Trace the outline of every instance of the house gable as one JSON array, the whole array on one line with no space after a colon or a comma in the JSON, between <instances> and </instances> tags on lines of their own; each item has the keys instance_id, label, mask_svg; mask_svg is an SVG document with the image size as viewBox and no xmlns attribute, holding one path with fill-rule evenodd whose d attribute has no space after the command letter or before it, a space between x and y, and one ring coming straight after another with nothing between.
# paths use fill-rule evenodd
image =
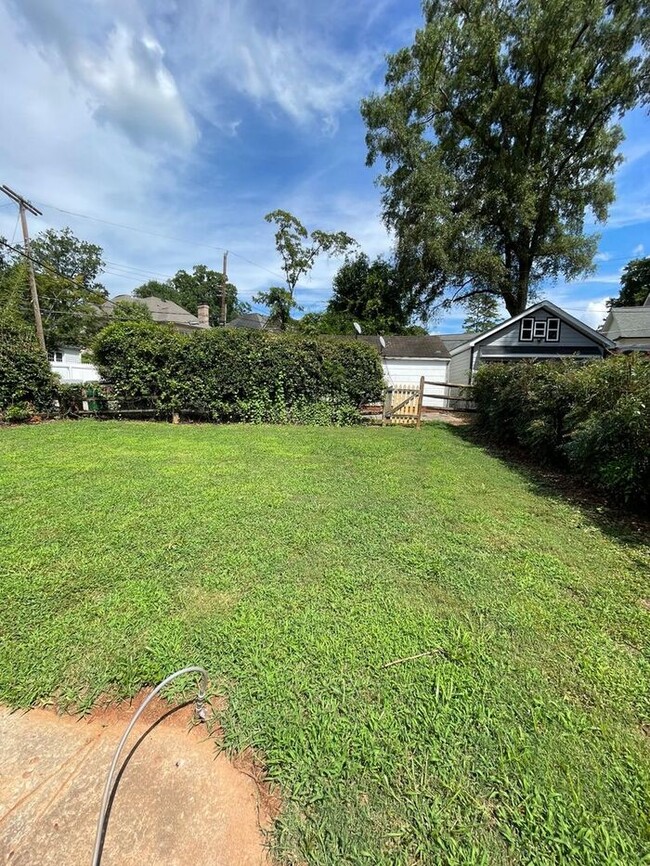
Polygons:
<instances>
[{"instance_id":1,"label":"house gable","mask_svg":"<svg viewBox=\"0 0 650 866\"><path fill-rule=\"evenodd\" d=\"M550 302L543 301L450 352L452 356L475 348L482 356L493 355L531 357L567 355L602 355L603 350L615 347L611 340Z\"/></svg>"}]
</instances>

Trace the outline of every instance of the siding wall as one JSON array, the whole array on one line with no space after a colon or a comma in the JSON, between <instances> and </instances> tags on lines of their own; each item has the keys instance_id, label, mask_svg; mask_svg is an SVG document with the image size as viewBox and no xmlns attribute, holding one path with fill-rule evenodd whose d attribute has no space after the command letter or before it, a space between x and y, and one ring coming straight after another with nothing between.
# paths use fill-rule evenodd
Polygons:
<instances>
[{"instance_id":1,"label":"siding wall","mask_svg":"<svg viewBox=\"0 0 650 866\"><path fill-rule=\"evenodd\" d=\"M471 350L468 348L451 357L448 366L448 374L447 381L456 384L469 384L469 369Z\"/></svg>"},{"instance_id":2,"label":"siding wall","mask_svg":"<svg viewBox=\"0 0 650 866\"><path fill-rule=\"evenodd\" d=\"M447 359L391 358L383 358L384 378L388 386L396 386L405 385L418 387L420 379L423 375L427 381L447 382ZM431 408L442 408L447 403L444 399L446 389L444 385L426 385L423 406Z\"/></svg>"},{"instance_id":3,"label":"siding wall","mask_svg":"<svg viewBox=\"0 0 650 866\"><path fill-rule=\"evenodd\" d=\"M571 353L583 347L590 347L597 346L601 352L599 344L595 343L592 339L561 320L560 333L560 338L558 342L535 341L519 341L521 321L516 322L481 343L481 353L485 355L496 352L498 348L521 347L527 347L533 355L538 347L551 347L559 352L565 353ZM537 321L545 321L549 318L557 318L542 310L530 317Z\"/></svg>"}]
</instances>

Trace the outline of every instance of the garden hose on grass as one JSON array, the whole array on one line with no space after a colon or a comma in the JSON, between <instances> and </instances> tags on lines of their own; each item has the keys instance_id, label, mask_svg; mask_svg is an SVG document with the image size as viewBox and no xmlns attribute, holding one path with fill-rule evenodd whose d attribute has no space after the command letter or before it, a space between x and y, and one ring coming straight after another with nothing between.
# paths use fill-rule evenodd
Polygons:
<instances>
[{"instance_id":1,"label":"garden hose on grass","mask_svg":"<svg viewBox=\"0 0 650 866\"><path fill-rule=\"evenodd\" d=\"M189 666L173 673L167 677L152 691L138 708L123 735L115 752L105 785L97 827L92 866L99 866L101 857L107 809L110 800L112 784L115 771L121 752L137 720L143 711L156 695L160 693L164 687L181 675L192 673L201 673L200 683L195 703L195 714L197 719L202 722L206 721L205 703L208 685L208 675L204 668L196 666Z\"/></svg>"}]
</instances>

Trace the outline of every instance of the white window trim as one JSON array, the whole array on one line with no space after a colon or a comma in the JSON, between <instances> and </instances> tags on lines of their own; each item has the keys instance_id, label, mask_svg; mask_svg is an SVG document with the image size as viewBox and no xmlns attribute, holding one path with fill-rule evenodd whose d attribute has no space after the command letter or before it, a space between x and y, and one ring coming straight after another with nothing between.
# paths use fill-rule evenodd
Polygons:
<instances>
[{"instance_id":1,"label":"white window trim","mask_svg":"<svg viewBox=\"0 0 650 866\"><path fill-rule=\"evenodd\" d=\"M547 320L535 320L534 324L533 333L533 340L545 340L547 331Z\"/></svg>"},{"instance_id":2,"label":"white window trim","mask_svg":"<svg viewBox=\"0 0 650 866\"><path fill-rule=\"evenodd\" d=\"M48 360L53 363L63 363L63 353L59 350L53 350L48 352Z\"/></svg>"},{"instance_id":3,"label":"white window trim","mask_svg":"<svg viewBox=\"0 0 650 866\"><path fill-rule=\"evenodd\" d=\"M555 317L547 319L547 331L546 340L549 342L559 342L560 340L561 322L559 318ZM549 326L552 322L556 327L556 336L551 338L550 334L550 330L551 330Z\"/></svg>"},{"instance_id":4,"label":"white window trim","mask_svg":"<svg viewBox=\"0 0 650 866\"><path fill-rule=\"evenodd\" d=\"M532 317L521 319L520 330L520 341L527 342L532 342L533 338L534 323L535 321ZM529 329L530 331L530 336L524 336L524 328Z\"/></svg>"}]
</instances>

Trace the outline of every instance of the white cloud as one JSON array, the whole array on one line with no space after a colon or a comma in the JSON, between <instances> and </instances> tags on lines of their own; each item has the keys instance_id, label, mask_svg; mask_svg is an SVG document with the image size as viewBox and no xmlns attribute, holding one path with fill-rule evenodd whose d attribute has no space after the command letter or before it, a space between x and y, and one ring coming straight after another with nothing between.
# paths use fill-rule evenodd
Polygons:
<instances>
[{"instance_id":1,"label":"white cloud","mask_svg":"<svg viewBox=\"0 0 650 866\"><path fill-rule=\"evenodd\" d=\"M632 255L637 256L642 256L644 252L644 244L640 243L636 245L632 251Z\"/></svg>"},{"instance_id":2,"label":"white cloud","mask_svg":"<svg viewBox=\"0 0 650 866\"><path fill-rule=\"evenodd\" d=\"M609 261L612 257L611 253L605 252L599 252L594 256L594 260L598 262L604 262Z\"/></svg>"},{"instance_id":3,"label":"white cloud","mask_svg":"<svg viewBox=\"0 0 650 866\"><path fill-rule=\"evenodd\" d=\"M84 89L97 121L115 126L135 143L187 148L195 142L199 132L180 94L175 80L165 64L163 47L144 29L137 33L128 25L119 21L106 32L99 35L84 32L84 16L66 14L66 10L43 0L23 0L17 7L27 25L23 31L23 38L36 44L46 59L66 68L74 86Z\"/></svg>"},{"instance_id":4,"label":"white cloud","mask_svg":"<svg viewBox=\"0 0 650 866\"><path fill-rule=\"evenodd\" d=\"M193 104L213 122L217 122L229 89L244 96L258 107L270 111L277 110L297 124L304 125L316 122L324 135L333 135L338 127L337 115L347 107L358 104L360 96L368 92L374 71L384 63L381 50L353 47L344 51L331 39L334 22L340 19L353 29L371 7L364 3L352 7L341 0L333 0L326 8L308 7L297 0L289 0L281 5L250 0L223 0L219 3L203 0L190 0L178 24L179 30L173 51L177 67L186 70L188 88L193 91ZM215 34L221 35L215 46Z\"/></svg>"},{"instance_id":5,"label":"white cloud","mask_svg":"<svg viewBox=\"0 0 650 866\"><path fill-rule=\"evenodd\" d=\"M577 317L593 328L598 328L603 322L607 314L607 305L608 298L601 298L601 299L589 301L583 314Z\"/></svg>"}]
</instances>

